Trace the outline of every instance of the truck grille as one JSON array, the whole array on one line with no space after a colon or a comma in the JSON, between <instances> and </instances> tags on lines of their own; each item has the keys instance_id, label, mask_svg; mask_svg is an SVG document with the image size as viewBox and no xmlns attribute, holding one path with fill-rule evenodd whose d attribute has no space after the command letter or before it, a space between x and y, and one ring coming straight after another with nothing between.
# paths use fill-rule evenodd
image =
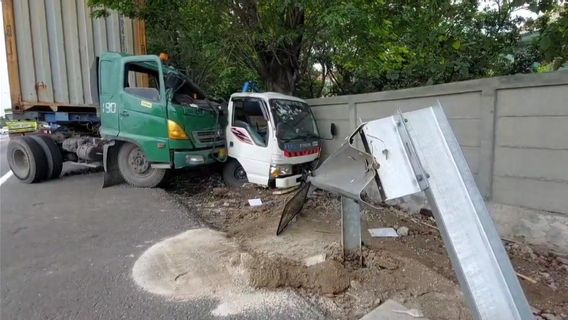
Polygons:
<instances>
[{"instance_id":1,"label":"truck grille","mask_svg":"<svg viewBox=\"0 0 568 320\"><path fill-rule=\"evenodd\" d=\"M216 144L220 144L224 143L225 138L223 132L221 135L217 135L217 131L215 130L209 130L207 131L197 131L193 133L194 138L198 143L205 144L211 144L215 142Z\"/></svg>"}]
</instances>

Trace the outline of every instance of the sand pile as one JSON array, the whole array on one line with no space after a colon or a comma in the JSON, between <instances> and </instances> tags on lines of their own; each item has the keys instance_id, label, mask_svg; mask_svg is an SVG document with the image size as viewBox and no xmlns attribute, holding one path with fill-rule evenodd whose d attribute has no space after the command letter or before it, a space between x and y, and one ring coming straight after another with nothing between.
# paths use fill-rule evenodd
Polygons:
<instances>
[{"instance_id":1,"label":"sand pile","mask_svg":"<svg viewBox=\"0 0 568 320\"><path fill-rule=\"evenodd\" d=\"M269 291L262 288L274 289L284 287L303 288L315 290L321 293L339 293L348 288L350 283L349 275L338 261L329 261L310 267L281 259L277 260L252 255L241 251L224 233L208 229L194 229L164 240L152 246L135 262L132 272L133 279L141 287L149 292L177 300L210 299L219 301L217 307L212 311L212 315L221 316L239 314L246 311L275 308L285 309L304 308L304 310L313 309L306 301L290 290Z\"/></svg>"},{"instance_id":2,"label":"sand pile","mask_svg":"<svg viewBox=\"0 0 568 320\"><path fill-rule=\"evenodd\" d=\"M250 255L252 254L246 253L241 255L241 267L243 268L248 284L256 288L275 288L284 287L303 288L313 290L321 294L336 294L344 291L350 286L350 277L347 271L342 264L334 260L328 260L318 264L309 267L290 261L285 261L282 259L273 259Z\"/></svg>"}]
</instances>

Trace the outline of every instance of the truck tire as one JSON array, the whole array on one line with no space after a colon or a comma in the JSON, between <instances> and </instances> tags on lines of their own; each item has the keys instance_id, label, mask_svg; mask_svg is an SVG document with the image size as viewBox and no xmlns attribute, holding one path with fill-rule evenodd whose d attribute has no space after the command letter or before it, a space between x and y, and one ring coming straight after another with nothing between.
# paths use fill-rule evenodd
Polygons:
<instances>
[{"instance_id":1,"label":"truck tire","mask_svg":"<svg viewBox=\"0 0 568 320\"><path fill-rule=\"evenodd\" d=\"M223 169L223 179L225 183L228 187L235 188L241 187L244 183L249 182L245 171L241 164L235 159L230 159L225 165Z\"/></svg>"},{"instance_id":2,"label":"truck tire","mask_svg":"<svg viewBox=\"0 0 568 320\"><path fill-rule=\"evenodd\" d=\"M9 167L17 178L24 183L29 184L43 180L47 177L48 169L46 156L41 146L33 139L29 137L15 137L10 139L7 148L7 154Z\"/></svg>"},{"instance_id":3,"label":"truck tire","mask_svg":"<svg viewBox=\"0 0 568 320\"><path fill-rule=\"evenodd\" d=\"M118 166L121 174L126 182L135 187L152 188L158 186L163 180L166 173L166 169L162 169L152 168L150 164L147 160L143 152L136 144L126 143L121 146L118 155Z\"/></svg>"},{"instance_id":4,"label":"truck tire","mask_svg":"<svg viewBox=\"0 0 568 320\"><path fill-rule=\"evenodd\" d=\"M31 138L40 145L46 157L48 169L46 179L54 179L59 177L62 171L63 161L63 157L61 151L53 139L46 135L33 135L29 137Z\"/></svg>"}]
</instances>

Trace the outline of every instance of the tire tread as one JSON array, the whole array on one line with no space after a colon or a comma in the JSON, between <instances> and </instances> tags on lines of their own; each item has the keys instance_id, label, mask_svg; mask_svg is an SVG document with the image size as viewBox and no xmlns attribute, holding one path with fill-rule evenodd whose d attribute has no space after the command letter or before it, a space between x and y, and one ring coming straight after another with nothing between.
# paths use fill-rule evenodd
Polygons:
<instances>
[{"instance_id":1,"label":"tire tread","mask_svg":"<svg viewBox=\"0 0 568 320\"><path fill-rule=\"evenodd\" d=\"M52 179L57 178L61 175L63 162L63 157L59 148L53 139L46 135L34 135L29 137L33 139L40 145L43 150L46 157L47 162L48 166L48 170L46 179Z\"/></svg>"}]
</instances>

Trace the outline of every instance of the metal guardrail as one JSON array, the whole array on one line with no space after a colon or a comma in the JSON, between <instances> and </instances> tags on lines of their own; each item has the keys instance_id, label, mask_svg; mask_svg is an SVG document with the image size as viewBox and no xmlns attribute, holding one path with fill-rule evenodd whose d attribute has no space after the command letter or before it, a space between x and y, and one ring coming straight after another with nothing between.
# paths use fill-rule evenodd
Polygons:
<instances>
[{"instance_id":1,"label":"metal guardrail","mask_svg":"<svg viewBox=\"0 0 568 320\"><path fill-rule=\"evenodd\" d=\"M372 206L376 202L400 197L424 191L432 208L444 242L461 287L476 319L533 319L531 310L495 227L442 107L439 105L368 122L360 126L334 154L324 161L308 180L313 185L342 195L342 235L345 254L349 254L361 249L360 203ZM357 134L361 135L365 151L355 148L353 141ZM375 183L379 192L372 192Z\"/></svg>"}]
</instances>

